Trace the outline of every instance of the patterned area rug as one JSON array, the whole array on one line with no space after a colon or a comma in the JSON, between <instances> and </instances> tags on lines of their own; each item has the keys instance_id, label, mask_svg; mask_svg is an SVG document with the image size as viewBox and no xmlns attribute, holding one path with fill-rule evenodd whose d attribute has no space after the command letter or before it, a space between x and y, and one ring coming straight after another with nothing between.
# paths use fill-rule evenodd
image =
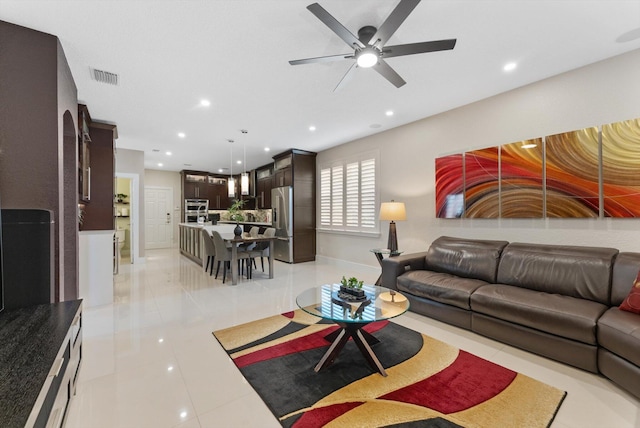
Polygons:
<instances>
[{"instance_id":1,"label":"patterned area rug","mask_svg":"<svg viewBox=\"0 0 640 428\"><path fill-rule=\"evenodd\" d=\"M565 396L565 392L389 321L369 324L365 329L381 341L372 348L389 375L385 377L373 372L354 343L350 340L332 365L317 373L313 369L330 345L323 337L337 329L336 325L319 322L319 318L298 310L230 328L212 332L242 373L284 427L435 427L439 428L462 427L549 427Z\"/></svg>"}]
</instances>

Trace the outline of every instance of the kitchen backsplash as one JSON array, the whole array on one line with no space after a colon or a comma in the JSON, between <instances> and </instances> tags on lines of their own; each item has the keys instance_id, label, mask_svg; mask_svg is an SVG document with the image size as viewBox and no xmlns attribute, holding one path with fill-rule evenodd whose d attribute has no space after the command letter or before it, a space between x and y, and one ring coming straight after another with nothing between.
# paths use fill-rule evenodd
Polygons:
<instances>
[{"instance_id":1,"label":"kitchen backsplash","mask_svg":"<svg viewBox=\"0 0 640 428\"><path fill-rule=\"evenodd\" d=\"M272 209L259 209L257 210L243 210L241 211L244 217L245 222L272 223ZM229 217L230 215L227 210L209 210L209 214L220 214L220 221L231 221Z\"/></svg>"}]
</instances>

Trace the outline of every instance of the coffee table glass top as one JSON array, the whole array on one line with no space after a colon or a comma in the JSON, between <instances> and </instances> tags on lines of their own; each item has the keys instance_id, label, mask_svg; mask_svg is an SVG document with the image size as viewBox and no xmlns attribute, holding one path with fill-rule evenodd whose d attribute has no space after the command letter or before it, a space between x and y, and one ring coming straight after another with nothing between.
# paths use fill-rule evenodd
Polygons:
<instances>
[{"instance_id":1,"label":"coffee table glass top","mask_svg":"<svg viewBox=\"0 0 640 428\"><path fill-rule=\"evenodd\" d=\"M297 305L306 312L312 315L336 322L349 323L365 323L384 320L396 317L406 312L410 306L407 298L397 291L374 285L364 285L363 289L367 298L363 301L346 301L338 297L337 293L340 288L340 284L328 284L306 290L299 295L296 300Z\"/></svg>"}]
</instances>

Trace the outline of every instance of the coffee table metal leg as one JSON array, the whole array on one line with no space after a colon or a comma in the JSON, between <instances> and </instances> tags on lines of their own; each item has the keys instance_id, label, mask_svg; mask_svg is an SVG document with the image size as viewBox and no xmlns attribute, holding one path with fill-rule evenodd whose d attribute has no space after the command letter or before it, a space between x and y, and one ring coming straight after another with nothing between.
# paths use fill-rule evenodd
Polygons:
<instances>
[{"instance_id":1,"label":"coffee table metal leg","mask_svg":"<svg viewBox=\"0 0 640 428\"><path fill-rule=\"evenodd\" d=\"M333 342L327 351L321 359L314 369L315 373L319 371L326 366L332 364L336 357L340 352L349 339L349 336L344 328L340 330L337 338Z\"/></svg>"},{"instance_id":2,"label":"coffee table metal leg","mask_svg":"<svg viewBox=\"0 0 640 428\"><path fill-rule=\"evenodd\" d=\"M357 330L353 337L354 341L360 350L362 354L367 360L370 365L373 369L378 371L381 375L385 377L387 376L386 372L384 368L381 364L365 339L362 334L362 330Z\"/></svg>"}]
</instances>

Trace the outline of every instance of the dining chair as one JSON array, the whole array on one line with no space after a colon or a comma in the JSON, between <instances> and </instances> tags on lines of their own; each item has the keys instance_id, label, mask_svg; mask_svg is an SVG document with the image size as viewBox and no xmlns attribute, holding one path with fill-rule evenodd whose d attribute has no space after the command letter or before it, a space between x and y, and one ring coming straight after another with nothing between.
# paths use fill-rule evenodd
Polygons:
<instances>
[{"instance_id":1,"label":"dining chair","mask_svg":"<svg viewBox=\"0 0 640 428\"><path fill-rule=\"evenodd\" d=\"M230 270L230 263L232 259L232 250L226 244L224 240L217 231L212 231L211 234L212 239L215 249L215 254L218 261L215 278L217 279L221 262L224 262L223 267L223 283L225 283L227 271L228 267ZM250 251L245 251L238 247L237 252L238 265L242 259L247 261L247 277L251 280L252 274L251 263L248 263L252 257L255 257L257 253ZM239 273L240 269L238 269Z\"/></svg>"},{"instance_id":2,"label":"dining chair","mask_svg":"<svg viewBox=\"0 0 640 428\"><path fill-rule=\"evenodd\" d=\"M262 270L264 273L264 257L268 257L269 255L270 242L268 241L257 242L255 247L253 248L253 252L258 254L252 258L253 260L253 264L257 267L255 264L255 258L260 256ZM276 228L268 227L263 234L264 237L275 237Z\"/></svg>"},{"instance_id":3,"label":"dining chair","mask_svg":"<svg viewBox=\"0 0 640 428\"><path fill-rule=\"evenodd\" d=\"M216 253L214 243L210 234L205 229L201 229L201 234L204 245L204 254L207 258L205 269L205 273L208 269L211 277L213 270L214 262Z\"/></svg>"}]
</instances>

